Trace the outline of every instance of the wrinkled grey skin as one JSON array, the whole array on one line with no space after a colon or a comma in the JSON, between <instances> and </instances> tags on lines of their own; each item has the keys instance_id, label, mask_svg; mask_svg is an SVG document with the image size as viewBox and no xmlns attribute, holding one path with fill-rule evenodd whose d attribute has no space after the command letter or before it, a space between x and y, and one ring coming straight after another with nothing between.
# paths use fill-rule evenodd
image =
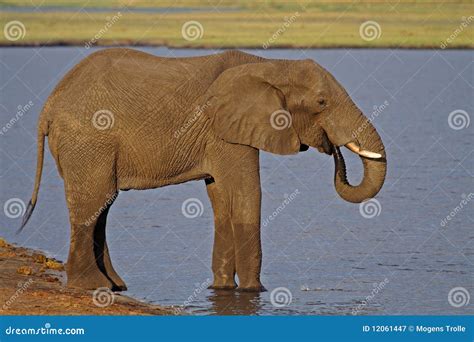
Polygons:
<instances>
[{"instance_id":1,"label":"wrinkled grey skin","mask_svg":"<svg viewBox=\"0 0 474 342\"><path fill-rule=\"evenodd\" d=\"M45 136L64 183L71 227L71 242L67 266L68 286L92 289L100 287L122 290L127 287L112 266L106 241L105 230L107 214L119 190L148 189L195 180L205 180L215 219L215 237L212 264L214 279L212 289L236 289L235 274L239 276L239 288L248 291L260 291L264 289L260 281L261 260L260 221L261 194L259 172L259 149L279 154L295 154L309 146L334 156L336 165L335 186L340 196L349 202L360 202L376 195L383 184L386 171L385 150L379 135L348 96L340 84L325 70L313 61L270 60L236 51L195 58L162 58L129 49L107 49L92 54L73 68L58 85L48 99L41 114L38 127L38 162L35 187L23 224L27 222L36 203L42 171ZM346 180L344 163L338 147L346 145L361 155L364 167L364 177L360 185L353 187Z\"/></svg>"}]
</instances>

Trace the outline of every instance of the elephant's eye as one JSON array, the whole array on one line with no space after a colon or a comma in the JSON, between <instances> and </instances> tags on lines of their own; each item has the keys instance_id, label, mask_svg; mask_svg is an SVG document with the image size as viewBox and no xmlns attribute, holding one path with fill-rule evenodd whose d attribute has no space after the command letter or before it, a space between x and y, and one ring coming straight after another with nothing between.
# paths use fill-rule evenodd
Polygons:
<instances>
[{"instance_id":1,"label":"elephant's eye","mask_svg":"<svg viewBox=\"0 0 474 342\"><path fill-rule=\"evenodd\" d=\"M319 105L323 106L323 108L326 104L326 100L321 98L321 99L318 100Z\"/></svg>"}]
</instances>

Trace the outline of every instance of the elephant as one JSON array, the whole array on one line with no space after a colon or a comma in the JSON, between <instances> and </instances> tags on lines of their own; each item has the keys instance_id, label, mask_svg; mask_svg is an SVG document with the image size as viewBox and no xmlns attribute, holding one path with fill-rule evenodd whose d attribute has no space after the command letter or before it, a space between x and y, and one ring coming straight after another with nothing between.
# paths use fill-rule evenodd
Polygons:
<instances>
[{"instance_id":1,"label":"elephant","mask_svg":"<svg viewBox=\"0 0 474 342\"><path fill-rule=\"evenodd\" d=\"M27 222L37 202L43 166L45 136L64 186L71 229L70 247L66 266L67 286L88 289L104 287L119 291L126 290L126 284L113 268L106 240L106 223L108 211L120 191L150 189L196 180L204 180L214 215L214 244L212 254L213 289L257 292L266 291L260 280L262 257L260 228L261 214L261 191L259 165L259 150L281 155L296 154L311 147L334 158L335 166L334 189L346 201L357 203L375 197L385 181L387 159L383 142L372 124L351 99L346 91L330 73L313 60L285 60L267 59L236 50L229 50L212 55L186 58L166 58L127 48L109 48L92 53L72 68L57 85L45 103L39 117L37 143L37 166L33 194L25 212L20 231ZM364 174L360 185L351 185L346 178L346 167L340 150L342 146L359 155L363 164Z\"/></svg>"}]
</instances>

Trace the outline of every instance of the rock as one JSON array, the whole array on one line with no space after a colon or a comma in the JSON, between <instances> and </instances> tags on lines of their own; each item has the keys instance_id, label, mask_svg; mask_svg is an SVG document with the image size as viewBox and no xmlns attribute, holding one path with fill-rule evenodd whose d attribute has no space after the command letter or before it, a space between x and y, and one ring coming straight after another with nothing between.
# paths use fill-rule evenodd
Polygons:
<instances>
[{"instance_id":1,"label":"rock","mask_svg":"<svg viewBox=\"0 0 474 342\"><path fill-rule=\"evenodd\" d=\"M33 256L34 261L37 263L45 263L47 260L46 256L42 255L44 254L37 253L33 253L32 258Z\"/></svg>"},{"instance_id":2,"label":"rock","mask_svg":"<svg viewBox=\"0 0 474 342\"><path fill-rule=\"evenodd\" d=\"M40 278L47 282L58 282L59 280L58 278L52 275L48 274L41 274Z\"/></svg>"},{"instance_id":3,"label":"rock","mask_svg":"<svg viewBox=\"0 0 474 342\"><path fill-rule=\"evenodd\" d=\"M0 238L0 247L7 247L10 245L2 238Z\"/></svg>"},{"instance_id":4,"label":"rock","mask_svg":"<svg viewBox=\"0 0 474 342\"><path fill-rule=\"evenodd\" d=\"M0 252L0 258L11 258L16 256L16 253L12 251L7 251L5 252Z\"/></svg>"},{"instance_id":5,"label":"rock","mask_svg":"<svg viewBox=\"0 0 474 342\"><path fill-rule=\"evenodd\" d=\"M33 271L31 267L27 266L22 266L17 269L17 273L25 275L29 275L33 274Z\"/></svg>"},{"instance_id":6,"label":"rock","mask_svg":"<svg viewBox=\"0 0 474 342\"><path fill-rule=\"evenodd\" d=\"M61 263L53 259L48 259L46 262L46 267L50 269L57 270L64 270L64 265Z\"/></svg>"}]
</instances>

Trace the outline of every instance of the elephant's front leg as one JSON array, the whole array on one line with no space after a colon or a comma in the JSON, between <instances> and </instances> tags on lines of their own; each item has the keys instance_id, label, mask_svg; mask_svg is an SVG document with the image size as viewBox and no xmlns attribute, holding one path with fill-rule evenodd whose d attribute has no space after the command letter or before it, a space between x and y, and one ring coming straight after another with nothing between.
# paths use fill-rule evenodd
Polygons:
<instances>
[{"instance_id":1,"label":"elephant's front leg","mask_svg":"<svg viewBox=\"0 0 474 342\"><path fill-rule=\"evenodd\" d=\"M260 282L260 278L262 255L260 229L261 191L259 181L252 179L248 179L241 182L248 182L250 186L243 186L234 192L232 198L232 224L234 235L234 239L236 263L236 269L239 280L239 289L245 291L266 291Z\"/></svg>"},{"instance_id":2,"label":"elephant's front leg","mask_svg":"<svg viewBox=\"0 0 474 342\"><path fill-rule=\"evenodd\" d=\"M235 289L237 286L235 280L235 258L233 232L231 222L230 202L224 186L220 186L213 180L206 180L207 191L214 211L214 224L215 228L214 245L212 259L212 269L214 276L213 285L209 288L218 289Z\"/></svg>"},{"instance_id":3,"label":"elephant's front leg","mask_svg":"<svg viewBox=\"0 0 474 342\"><path fill-rule=\"evenodd\" d=\"M265 290L260 282L260 277L262 253L261 249L260 232L261 191L260 186L258 150L250 147L238 145L231 145L229 150L221 154L213 173L214 182L208 185L208 189L215 215L216 229L216 236L214 244L213 263L213 269L215 280L215 285L225 284L234 286L234 273L237 273L239 280L239 289L250 291L260 291Z\"/></svg>"}]
</instances>

